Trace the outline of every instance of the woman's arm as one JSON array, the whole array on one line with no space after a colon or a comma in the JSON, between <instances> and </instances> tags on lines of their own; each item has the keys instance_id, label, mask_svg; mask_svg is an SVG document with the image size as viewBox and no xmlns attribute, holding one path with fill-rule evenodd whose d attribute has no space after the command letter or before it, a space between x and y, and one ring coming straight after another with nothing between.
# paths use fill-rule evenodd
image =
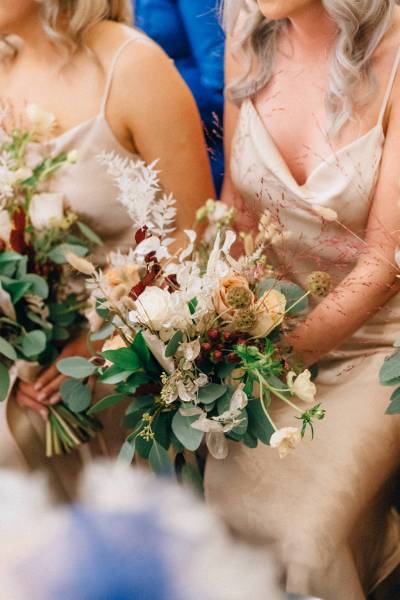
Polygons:
<instances>
[{"instance_id":1,"label":"woman's arm","mask_svg":"<svg viewBox=\"0 0 400 600\"><path fill-rule=\"evenodd\" d=\"M164 190L173 194L177 200L177 226L179 231L192 227L195 219L196 210L209 198L215 197L209 162L199 114L192 95L175 68L172 62L158 46L138 43L128 47L122 58L116 75L114 103L119 99L121 103L121 115L140 156L149 164L158 158L157 168L160 172L160 179Z\"/></svg>"},{"instance_id":2,"label":"woman's arm","mask_svg":"<svg viewBox=\"0 0 400 600\"><path fill-rule=\"evenodd\" d=\"M369 319L395 294L400 290L398 275L399 271L394 262L394 254L399 243L400 217L400 86L397 80L394 90L380 173L367 227L365 242L365 249L352 272L310 314L307 319L288 336L288 344L293 347L294 354L308 366L336 347L355 332Z\"/></svg>"}]
</instances>

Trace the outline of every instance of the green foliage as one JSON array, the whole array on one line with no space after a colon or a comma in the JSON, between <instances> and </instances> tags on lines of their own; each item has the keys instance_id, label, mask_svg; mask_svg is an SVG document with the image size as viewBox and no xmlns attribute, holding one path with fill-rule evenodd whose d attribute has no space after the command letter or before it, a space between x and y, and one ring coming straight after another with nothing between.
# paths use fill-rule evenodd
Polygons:
<instances>
[{"instance_id":1,"label":"green foliage","mask_svg":"<svg viewBox=\"0 0 400 600\"><path fill-rule=\"evenodd\" d=\"M0 401L4 401L7 397L9 391L10 383L10 378L8 370L6 366L0 362Z\"/></svg>"},{"instance_id":2,"label":"green foliage","mask_svg":"<svg viewBox=\"0 0 400 600\"><path fill-rule=\"evenodd\" d=\"M59 361L57 364L58 370L63 374L69 377L77 379L83 379L92 375L96 372L96 368L91 362L86 359L82 357L70 357Z\"/></svg>"},{"instance_id":3,"label":"green foliage","mask_svg":"<svg viewBox=\"0 0 400 600\"><path fill-rule=\"evenodd\" d=\"M167 451L154 439L149 455L149 461L151 466L153 470L156 474L166 476L170 476L174 474L174 469L173 465L170 460Z\"/></svg>"},{"instance_id":4,"label":"green foliage","mask_svg":"<svg viewBox=\"0 0 400 600\"><path fill-rule=\"evenodd\" d=\"M181 331L177 331L172 337L168 344L167 345L165 351L165 356L168 358L173 357L177 351L179 346L183 339L183 334Z\"/></svg>"},{"instance_id":5,"label":"green foliage","mask_svg":"<svg viewBox=\"0 0 400 600\"><path fill-rule=\"evenodd\" d=\"M198 419L198 416L190 417L183 416L178 410L172 420L172 431L180 443L186 448L191 451L196 451L200 446L204 436L204 433L191 427L191 424Z\"/></svg>"},{"instance_id":6,"label":"green foliage","mask_svg":"<svg viewBox=\"0 0 400 600\"><path fill-rule=\"evenodd\" d=\"M67 380L62 383L60 390L62 398L71 411L75 413L79 413L84 411L91 405L92 392L89 386L84 384L79 380Z\"/></svg>"}]
</instances>

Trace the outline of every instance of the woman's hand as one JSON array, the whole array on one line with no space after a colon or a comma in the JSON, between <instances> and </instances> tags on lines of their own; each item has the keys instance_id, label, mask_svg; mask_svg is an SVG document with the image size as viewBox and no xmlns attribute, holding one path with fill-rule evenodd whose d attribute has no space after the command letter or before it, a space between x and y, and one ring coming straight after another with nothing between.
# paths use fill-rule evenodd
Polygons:
<instances>
[{"instance_id":1,"label":"woman's hand","mask_svg":"<svg viewBox=\"0 0 400 600\"><path fill-rule=\"evenodd\" d=\"M56 365L52 365L42 373L35 383L25 383L21 381L18 383L16 399L18 403L21 407L28 408L36 412L45 420L48 418L48 410L47 406L55 404L61 400L60 387L65 378L58 370ZM76 355L86 357L90 356L86 341L87 335L82 333L82 335L66 345L64 349L56 361Z\"/></svg>"}]
</instances>

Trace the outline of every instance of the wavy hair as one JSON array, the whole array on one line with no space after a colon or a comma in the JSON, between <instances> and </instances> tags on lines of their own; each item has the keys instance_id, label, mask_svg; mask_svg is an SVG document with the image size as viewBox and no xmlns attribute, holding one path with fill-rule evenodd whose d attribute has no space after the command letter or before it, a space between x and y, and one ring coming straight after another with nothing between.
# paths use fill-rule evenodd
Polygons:
<instances>
[{"instance_id":1,"label":"wavy hair","mask_svg":"<svg viewBox=\"0 0 400 600\"><path fill-rule=\"evenodd\" d=\"M133 20L131 0L44 0L40 9L44 28L48 36L55 42L67 46L69 50L74 51L82 46L85 34L91 27L104 20L109 20L131 25ZM0 52L0 58L6 59L13 58L21 45L20 39L13 35L5 36L1 37Z\"/></svg>"},{"instance_id":2,"label":"wavy hair","mask_svg":"<svg viewBox=\"0 0 400 600\"><path fill-rule=\"evenodd\" d=\"M372 86L373 78L371 59L376 49L393 22L395 0L320 0L330 18L336 23L338 30L337 39L331 54L331 71L329 89L326 96L326 103L333 133L338 133L346 122L353 116L354 107L361 99L356 100L359 84L366 79ZM227 86L227 93L236 104L255 94L267 84L272 75L278 36L287 25L287 20L268 20L261 12L255 0L225 0L223 8L223 17L225 29L234 36L234 48L241 50L244 57L244 74Z\"/></svg>"}]
</instances>

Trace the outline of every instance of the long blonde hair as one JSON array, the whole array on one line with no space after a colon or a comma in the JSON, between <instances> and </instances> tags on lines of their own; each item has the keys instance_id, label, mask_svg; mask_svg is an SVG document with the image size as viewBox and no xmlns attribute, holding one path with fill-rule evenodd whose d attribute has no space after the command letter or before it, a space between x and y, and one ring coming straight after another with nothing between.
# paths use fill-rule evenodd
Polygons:
<instances>
[{"instance_id":1,"label":"long blonde hair","mask_svg":"<svg viewBox=\"0 0 400 600\"><path fill-rule=\"evenodd\" d=\"M326 96L327 109L331 119L332 132L336 134L353 115L359 85L364 78L372 80L371 63L372 55L393 22L394 0L321 0L326 12L336 24L338 29L337 39L331 55L331 73L329 89ZM233 100L238 102L253 95L267 84L272 75L277 39L280 33L287 24L286 20L268 20L261 12L255 0L224 0L224 23L228 33L233 34L244 57L244 75L229 85L227 91ZM240 27L236 26L240 17Z\"/></svg>"},{"instance_id":2,"label":"long blonde hair","mask_svg":"<svg viewBox=\"0 0 400 600\"><path fill-rule=\"evenodd\" d=\"M91 27L104 20L110 20L132 26L133 18L131 0L44 0L41 9L41 14L44 28L47 34L54 42L66 45L71 52L82 46L85 34ZM16 36L2 36L2 42L0 46L0 58L7 59L12 58L18 51L20 44Z\"/></svg>"}]
</instances>

